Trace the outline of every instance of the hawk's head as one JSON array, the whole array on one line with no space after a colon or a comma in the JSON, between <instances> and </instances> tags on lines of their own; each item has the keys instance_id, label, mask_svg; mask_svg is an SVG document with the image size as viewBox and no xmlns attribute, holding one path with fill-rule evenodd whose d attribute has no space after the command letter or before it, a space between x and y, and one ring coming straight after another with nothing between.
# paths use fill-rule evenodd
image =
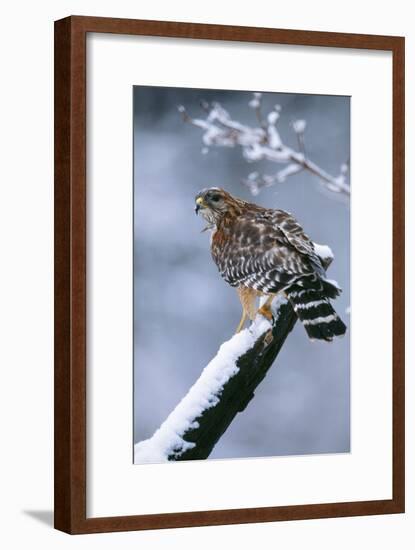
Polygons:
<instances>
[{"instance_id":1,"label":"hawk's head","mask_svg":"<svg viewBox=\"0 0 415 550\"><path fill-rule=\"evenodd\" d=\"M240 200L235 198L223 189L216 187L212 187L210 188L204 189L197 194L195 198L195 210L196 214L200 213L209 224L209 226L215 226L226 216L235 216L239 214L241 207L244 203Z\"/></svg>"}]
</instances>

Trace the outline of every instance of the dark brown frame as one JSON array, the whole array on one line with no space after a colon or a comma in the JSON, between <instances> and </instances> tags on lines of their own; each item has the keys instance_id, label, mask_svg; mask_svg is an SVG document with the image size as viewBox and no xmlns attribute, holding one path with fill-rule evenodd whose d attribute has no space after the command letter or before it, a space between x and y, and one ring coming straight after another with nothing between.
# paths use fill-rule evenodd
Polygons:
<instances>
[{"instance_id":1,"label":"dark brown frame","mask_svg":"<svg viewBox=\"0 0 415 550\"><path fill-rule=\"evenodd\" d=\"M55 435L55 528L73 534L210 525L398 513L404 512L404 210L404 37L302 31L123 19L72 16L55 22ZM393 498L389 500L365 501L160 514L91 518L86 517L86 214L86 36L88 32L266 43L392 51L393 57L393 436Z\"/></svg>"}]
</instances>

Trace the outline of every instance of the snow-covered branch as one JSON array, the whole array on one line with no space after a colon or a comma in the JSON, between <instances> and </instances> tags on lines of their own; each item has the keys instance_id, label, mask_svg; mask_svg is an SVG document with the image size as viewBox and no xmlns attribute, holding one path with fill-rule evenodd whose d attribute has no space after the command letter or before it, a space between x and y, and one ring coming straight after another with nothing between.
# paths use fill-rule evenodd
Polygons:
<instances>
[{"instance_id":1,"label":"snow-covered branch","mask_svg":"<svg viewBox=\"0 0 415 550\"><path fill-rule=\"evenodd\" d=\"M204 459L208 457L216 443L226 430L238 412L242 411L253 397L255 389L265 376L278 354L286 338L296 322L296 316L287 301L281 298L274 307L275 320L273 328L268 320L259 314L250 327L233 336L230 340L222 344L217 354L205 368L199 378L180 402L151 438L135 444L135 456L134 460L136 464L197 459ZM273 339L269 344L267 335L272 328Z\"/></svg>"},{"instance_id":2,"label":"snow-covered branch","mask_svg":"<svg viewBox=\"0 0 415 550\"><path fill-rule=\"evenodd\" d=\"M298 151L284 144L278 130L278 122L280 117L281 107L276 104L264 119L262 111L262 94L256 91L249 103L249 107L255 111L258 126L252 127L241 123L233 119L220 103L214 102L210 104L203 102L202 107L206 114L206 118L194 118L189 115L184 106L179 106L179 111L182 115L184 121L193 125L202 130L202 140L206 149L212 146L231 147L239 146L242 150L243 157L249 162L254 162L265 160L287 165L273 174L267 175L261 174L255 171L250 173L244 181L253 195L257 195L262 188L285 182L287 178L303 170L307 171L318 177L322 185L331 192L350 196L350 186L348 182L348 163L343 163L337 176L331 175L308 158L305 151L305 140L306 120L294 120L291 125L297 137Z\"/></svg>"}]
</instances>

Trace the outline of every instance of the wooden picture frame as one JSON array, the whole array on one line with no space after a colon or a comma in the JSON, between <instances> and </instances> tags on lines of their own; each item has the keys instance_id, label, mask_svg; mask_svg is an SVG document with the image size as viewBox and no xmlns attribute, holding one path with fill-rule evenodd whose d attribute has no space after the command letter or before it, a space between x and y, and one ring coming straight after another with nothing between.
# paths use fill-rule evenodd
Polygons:
<instances>
[{"instance_id":1,"label":"wooden picture frame","mask_svg":"<svg viewBox=\"0 0 415 550\"><path fill-rule=\"evenodd\" d=\"M404 37L380 36L197 24L140 20L72 16L55 22L55 411L55 527L70 534L259 522L398 513L404 512L404 175ZM393 497L389 500L381 500L201 511L177 513L88 518L86 511L86 368L86 162L86 35L90 32L198 39L391 51L393 58L393 326Z\"/></svg>"}]
</instances>

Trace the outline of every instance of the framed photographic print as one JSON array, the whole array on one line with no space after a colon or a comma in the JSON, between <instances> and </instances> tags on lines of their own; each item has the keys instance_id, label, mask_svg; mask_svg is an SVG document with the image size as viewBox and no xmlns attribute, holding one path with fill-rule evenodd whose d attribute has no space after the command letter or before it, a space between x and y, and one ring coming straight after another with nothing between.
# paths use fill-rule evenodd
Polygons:
<instances>
[{"instance_id":1,"label":"framed photographic print","mask_svg":"<svg viewBox=\"0 0 415 550\"><path fill-rule=\"evenodd\" d=\"M72 16L55 22L55 527L71 534L393 513L404 512L404 38L393 37Z\"/></svg>"}]
</instances>

